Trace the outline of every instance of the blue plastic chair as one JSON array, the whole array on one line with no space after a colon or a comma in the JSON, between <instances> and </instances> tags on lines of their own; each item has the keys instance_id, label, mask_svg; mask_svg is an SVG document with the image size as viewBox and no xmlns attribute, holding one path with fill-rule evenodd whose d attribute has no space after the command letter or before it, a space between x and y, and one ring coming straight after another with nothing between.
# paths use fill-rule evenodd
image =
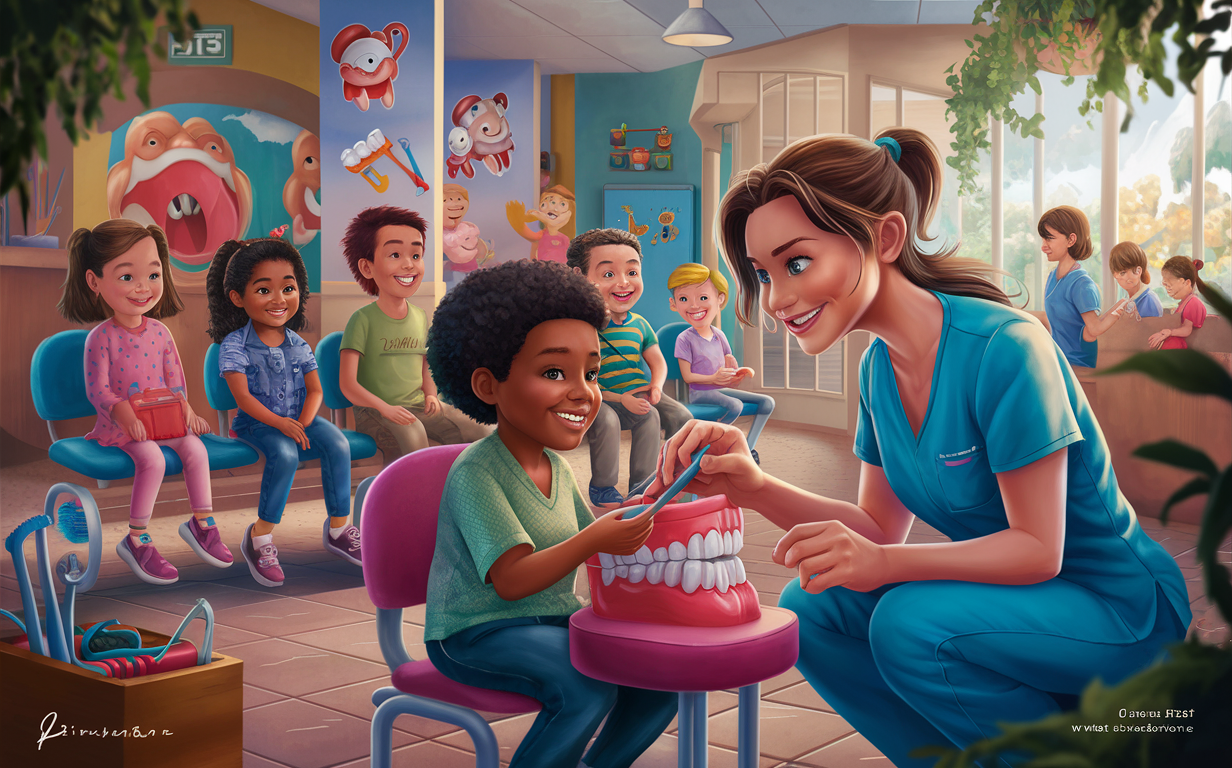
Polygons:
<instances>
[{"instance_id":1,"label":"blue plastic chair","mask_svg":"<svg viewBox=\"0 0 1232 768\"><path fill-rule=\"evenodd\" d=\"M119 447L105 447L83 437L60 438L56 431L54 421L97 415L86 395L83 359L88 331L83 329L58 333L40 343L33 356L31 371L31 388L37 414L46 421L53 442L48 452L51 459L62 466L96 480L100 488L105 488L114 480L132 477L136 471L132 459ZM207 450L211 470L236 468L256 463L259 457L255 450L242 443L207 434L199 436ZM162 447L168 476L182 473L183 468L179 455L169 448Z\"/></svg>"},{"instance_id":2,"label":"blue plastic chair","mask_svg":"<svg viewBox=\"0 0 1232 768\"><path fill-rule=\"evenodd\" d=\"M204 366L205 389L210 406L216 410L218 417L220 434L226 436L230 431L230 421L228 412L238 407L224 378L219 373L219 344L213 343L207 350ZM349 444L352 460L367 458L376 454L376 443L367 435L346 429L342 431ZM316 447L306 451L300 448L300 462L320 458ZM323 383L326 376L321 375Z\"/></svg>"},{"instance_id":3,"label":"blue plastic chair","mask_svg":"<svg viewBox=\"0 0 1232 768\"><path fill-rule=\"evenodd\" d=\"M677 392L682 396L678 397L695 417L700 420L719 421L727 412L719 406L710 404L693 404L687 402L688 385L682 379L678 360L675 356L674 352L678 336L690 327L686 322L675 322L663 326L657 332L659 346L667 362L667 380L677 382ZM745 402L740 416L755 415L758 409L757 404Z\"/></svg>"},{"instance_id":4,"label":"blue plastic chair","mask_svg":"<svg viewBox=\"0 0 1232 768\"><path fill-rule=\"evenodd\" d=\"M318 343L314 353L317 361L319 378L322 386L324 406L330 409L331 419L346 434L351 443L353 459L364 459L375 455L377 451L376 443L369 435L351 430L345 429L345 411L354 405L342 394L339 382L342 332L333 332L323 337Z\"/></svg>"}]
</instances>

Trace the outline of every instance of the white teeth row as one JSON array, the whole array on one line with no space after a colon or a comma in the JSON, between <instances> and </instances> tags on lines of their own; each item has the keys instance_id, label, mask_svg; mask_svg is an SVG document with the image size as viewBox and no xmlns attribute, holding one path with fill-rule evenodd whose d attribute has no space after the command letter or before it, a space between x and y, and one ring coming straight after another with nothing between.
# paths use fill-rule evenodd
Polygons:
<instances>
[{"instance_id":1,"label":"white teeth row","mask_svg":"<svg viewBox=\"0 0 1232 768\"><path fill-rule=\"evenodd\" d=\"M672 543L667 547L660 547L653 551L644 545L633 555L614 555L602 552L598 553L601 566L605 569L621 564L628 565L640 564L647 565L657 562L711 559L738 554L743 546L743 536L740 530L724 532L721 536L716 529L712 529L704 535L695 532L686 544L678 541Z\"/></svg>"},{"instance_id":2,"label":"white teeth row","mask_svg":"<svg viewBox=\"0 0 1232 768\"><path fill-rule=\"evenodd\" d=\"M365 140L356 142L354 146L343 150L341 157L344 166L351 167L357 165L363 160L383 148L387 141L380 129L374 129Z\"/></svg>"},{"instance_id":3,"label":"white teeth row","mask_svg":"<svg viewBox=\"0 0 1232 768\"><path fill-rule=\"evenodd\" d=\"M585 417L581 415L577 415L563 412L554 412L559 416L571 422L580 423L584 421ZM647 549L644 545L641 549Z\"/></svg>"},{"instance_id":4,"label":"white teeth row","mask_svg":"<svg viewBox=\"0 0 1232 768\"><path fill-rule=\"evenodd\" d=\"M804 316L789 321L794 325L802 325L806 323L816 315L821 309L819 306L818 308Z\"/></svg>"},{"instance_id":5,"label":"white teeth row","mask_svg":"<svg viewBox=\"0 0 1232 768\"><path fill-rule=\"evenodd\" d=\"M626 579L631 583L639 583L643 580L656 585L662 583L668 587L680 586L686 594L691 594L698 589L717 589L721 593L726 593L729 588L747 581L745 568L740 558L732 555L712 560L686 560L654 561L648 564L636 563L631 565L623 564L602 568L602 579L605 586L610 585L617 577Z\"/></svg>"},{"instance_id":6,"label":"white teeth row","mask_svg":"<svg viewBox=\"0 0 1232 768\"><path fill-rule=\"evenodd\" d=\"M168 216L175 220L179 220L185 215L193 215L201 213L201 208L195 199L187 193L183 193L174 198L168 203L167 210Z\"/></svg>"},{"instance_id":7,"label":"white teeth row","mask_svg":"<svg viewBox=\"0 0 1232 768\"><path fill-rule=\"evenodd\" d=\"M401 285L408 286L413 284L416 278L415 276L409 276L405 277L401 276L395 276L395 278Z\"/></svg>"}]
</instances>

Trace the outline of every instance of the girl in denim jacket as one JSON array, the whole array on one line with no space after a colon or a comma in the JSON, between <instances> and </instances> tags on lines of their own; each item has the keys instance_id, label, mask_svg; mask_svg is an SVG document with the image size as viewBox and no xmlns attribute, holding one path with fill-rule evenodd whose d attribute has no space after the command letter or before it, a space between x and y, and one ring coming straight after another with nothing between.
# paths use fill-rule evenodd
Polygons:
<instances>
[{"instance_id":1,"label":"girl in denim jacket","mask_svg":"<svg viewBox=\"0 0 1232 768\"><path fill-rule=\"evenodd\" d=\"M258 508L258 521L247 527L241 549L255 581L267 587L281 586L284 577L272 539L274 528L280 522L299 461L319 457L329 519L323 530L324 549L355 564L361 564L359 529L349 523L350 499L350 453L348 441L334 424L316 415L324 397L311 347L296 332L305 326L305 305L309 295L306 270L300 255L290 243L277 239L257 239L240 242L228 241L215 253L207 279L210 335L220 345L219 368L240 409L232 426L238 437L261 451L266 459Z\"/></svg>"}]
</instances>

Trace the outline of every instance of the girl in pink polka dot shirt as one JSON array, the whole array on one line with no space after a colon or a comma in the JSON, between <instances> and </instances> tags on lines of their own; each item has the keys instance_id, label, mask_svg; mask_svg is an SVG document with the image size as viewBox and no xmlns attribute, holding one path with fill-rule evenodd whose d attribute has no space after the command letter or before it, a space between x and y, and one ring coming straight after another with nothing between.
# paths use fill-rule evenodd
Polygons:
<instances>
[{"instance_id":1,"label":"girl in pink polka dot shirt","mask_svg":"<svg viewBox=\"0 0 1232 768\"><path fill-rule=\"evenodd\" d=\"M169 317L183 309L172 281L165 235L158 226L144 227L130 220L113 219L91 229L78 229L69 240L69 268L59 309L66 318L83 323L102 321L87 336L84 359L86 395L98 412L97 424L86 437L106 447L120 447L133 461L135 470L130 508L130 532L117 545L117 553L144 582L169 585L178 579L178 571L159 554L146 530L165 471L165 460L160 446L170 447L181 459L193 516L180 526L179 533L203 560L218 567L228 567L234 559L213 525L208 453L197 434L209 432L209 424L195 414L187 401L182 365L169 329L155 318ZM184 417L183 437L153 441L128 398L149 389L167 389L181 397Z\"/></svg>"}]
</instances>

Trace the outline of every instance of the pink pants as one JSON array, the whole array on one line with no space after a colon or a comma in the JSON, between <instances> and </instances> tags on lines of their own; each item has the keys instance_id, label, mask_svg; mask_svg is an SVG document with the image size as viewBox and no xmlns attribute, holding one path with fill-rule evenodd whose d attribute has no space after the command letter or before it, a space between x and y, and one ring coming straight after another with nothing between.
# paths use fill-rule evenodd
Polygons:
<instances>
[{"instance_id":1,"label":"pink pants","mask_svg":"<svg viewBox=\"0 0 1232 768\"><path fill-rule=\"evenodd\" d=\"M191 508L195 511L212 510L208 454L202 441L195 435L190 433L183 437L158 441L133 441L121 447L133 460L136 467L130 508L130 525L145 526L151 517L155 500L165 474L165 459L159 446L169 447L177 453L181 460Z\"/></svg>"}]
</instances>

